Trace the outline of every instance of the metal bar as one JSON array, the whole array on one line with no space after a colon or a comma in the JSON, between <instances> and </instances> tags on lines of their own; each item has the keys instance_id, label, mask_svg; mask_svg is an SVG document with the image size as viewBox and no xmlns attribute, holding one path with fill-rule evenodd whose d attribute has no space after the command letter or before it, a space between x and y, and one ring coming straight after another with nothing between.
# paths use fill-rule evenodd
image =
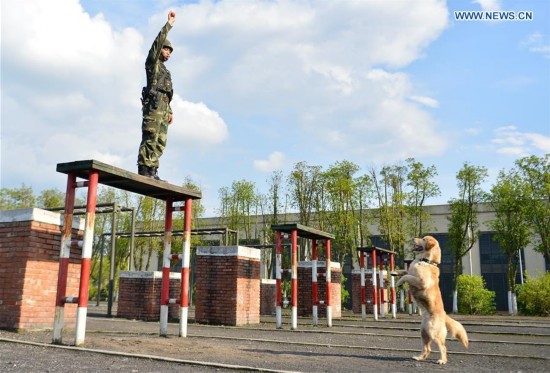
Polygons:
<instances>
[{"instance_id":1,"label":"metal bar","mask_svg":"<svg viewBox=\"0 0 550 373\"><path fill-rule=\"evenodd\" d=\"M115 201L113 204L112 216L111 231L111 235L110 266L109 276L108 299L108 306L107 313L108 317L112 317L112 310L114 295L115 274L116 270L116 242L117 238L116 234L117 230L117 204Z\"/></svg>"},{"instance_id":2,"label":"metal bar","mask_svg":"<svg viewBox=\"0 0 550 373\"><path fill-rule=\"evenodd\" d=\"M377 259L376 250L372 250L372 273L373 295L373 309L374 319L378 321L378 302L377 275Z\"/></svg>"},{"instance_id":3,"label":"metal bar","mask_svg":"<svg viewBox=\"0 0 550 373\"><path fill-rule=\"evenodd\" d=\"M85 227L82 252L82 257L78 304L76 322L76 326L75 345L78 346L84 343L85 337L88 300L89 290L89 282L91 266L91 261L94 235L95 213L97 196L98 176L97 172L91 170L89 178L86 213Z\"/></svg>"},{"instance_id":4,"label":"metal bar","mask_svg":"<svg viewBox=\"0 0 550 373\"><path fill-rule=\"evenodd\" d=\"M365 254L364 252L360 252L360 281L361 295L360 293L361 301L361 305L362 321L366 320L366 296L365 275L365 270L366 272L365 263Z\"/></svg>"},{"instance_id":5,"label":"metal bar","mask_svg":"<svg viewBox=\"0 0 550 373\"><path fill-rule=\"evenodd\" d=\"M326 308L327 326L330 327L332 326L332 316L331 293L331 289L332 285L331 278L331 240L327 238L326 243L326 298L325 302Z\"/></svg>"},{"instance_id":6,"label":"metal bar","mask_svg":"<svg viewBox=\"0 0 550 373\"><path fill-rule=\"evenodd\" d=\"M276 288L276 328L279 329L282 327L282 308L283 304L282 297L282 276L281 276L282 258L281 231L275 231L276 253L276 264L275 268Z\"/></svg>"},{"instance_id":7,"label":"metal bar","mask_svg":"<svg viewBox=\"0 0 550 373\"><path fill-rule=\"evenodd\" d=\"M392 318L396 319L397 306L396 301L396 297L395 280L394 276L390 276L391 278L390 282L391 290L391 306ZM390 272L394 270L394 254L390 254Z\"/></svg>"},{"instance_id":8,"label":"metal bar","mask_svg":"<svg viewBox=\"0 0 550 373\"><path fill-rule=\"evenodd\" d=\"M379 286L380 298L379 307L380 305L380 316L384 318L385 316L385 298L384 294L385 286L385 278L384 261L381 253L380 252L379 269L379 278L380 282Z\"/></svg>"},{"instance_id":9,"label":"metal bar","mask_svg":"<svg viewBox=\"0 0 550 373\"><path fill-rule=\"evenodd\" d=\"M192 220L192 199L188 197L185 201L184 224L183 249L181 276L181 299L180 314L179 337L187 337L188 314L189 306L189 295L190 291L189 282L190 253Z\"/></svg>"},{"instance_id":10,"label":"metal bar","mask_svg":"<svg viewBox=\"0 0 550 373\"><path fill-rule=\"evenodd\" d=\"M297 266L297 257L298 253L297 242L297 229L293 229L291 232L291 243L292 247L291 262L292 271L291 276L291 300L292 324L291 329L296 331L297 327L297 313L298 289Z\"/></svg>"},{"instance_id":11,"label":"metal bar","mask_svg":"<svg viewBox=\"0 0 550 373\"><path fill-rule=\"evenodd\" d=\"M172 229L173 225L172 214L173 216L173 199L169 197L166 201L165 218L164 244L163 259L162 278L160 302L160 336L167 336L168 332L168 321L169 299L170 270Z\"/></svg>"},{"instance_id":12,"label":"metal bar","mask_svg":"<svg viewBox=\"0 0 550 373\"><path fill-rule=\"evenodd\" d=\"M318 281L317 276L318 254L317 239L312 239L312 313L313 325L318 325L318 306L319 302L318 295Z\"/></svg>"},{"instance_id":13,"label":"metal bar","mask_svg":"<svg viewBox=\"0 0 550 373\"><path fill-rule=\"evenodd\" d=\"M131 208L131 226L130 247L130 254L129 267L129 271L131 271L135 270L134 258L135 244L135 224L136 212L135 208Z\"/></svg>"},{"instance_id":14,"label":"metal bar","mask_svg":"<svg viewBox=\"0 0 550 373\"><path fill-rule=\"evenodd\" d=\"M99 307L100 305L100 298L102 277L103 263L104 239L105 235L101 235L99 248L100 246L100 259L99 268L98 273L99 271L98 278L97 292L96 301L96 306Z\"/></svg>"},{"instance_id":15,"label":"metal bar","mask_svg":"<svg viewBox=\"0 0 550 373\"><path fill-rule=\"evenodd\" d=\"M62 344L62 335L64 324L64 302L66 291L70 251L70 245L72 229L73 212L74 208L76 175L73 173L69 173L67 179L65 202L64 221L62 232L60 248L60 257L56 297L55 312L54 319L52 343L58 344Z\"/></svg>"}]
</instances>

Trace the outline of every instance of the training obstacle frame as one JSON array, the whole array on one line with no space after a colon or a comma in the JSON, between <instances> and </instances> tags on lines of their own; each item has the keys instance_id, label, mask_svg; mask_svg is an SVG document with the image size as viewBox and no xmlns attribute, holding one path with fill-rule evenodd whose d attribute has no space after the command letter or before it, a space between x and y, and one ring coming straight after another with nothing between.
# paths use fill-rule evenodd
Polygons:
<instances>
[{"instance_id":1,"label":"training obstacle frame","mask_svg":"<svg viewBox=\"0 0 550 373\"><path fill-rule=\"evenodd\" d=\"M167 336L168 304L180 303L180 320L179 337L187 337L190 244L192 200L201 198L200 192L177 186L133 173L95 160L85 160L57 164L57 172L67 174L67 181L64 218L61 241L57 290L52 343L61 344L64 320L64 306L68 303L78 303L75 333L75 346L85 343L85 336L93 239L98 183L108 186L166 201L166 208L160 318L160 336ZM71 242L71 229L74 211L75 194L76 188L88 187L83 242ZM80 280L78 296L66 296L66 291L70 249L74 245L82 247ZM172 222L173 211L184 211L184 221L183 254L171 254ZM168 298L169 285L170 263L173 259L182 259L181 295L179 300ZM174 206L174 202L183 202L184 206ZM77 182L77 178L86 180Z\"/></svg>"},{"instance_id":2,"label":"training obstacle frame","mask_svg":"<svg viewBox=\"0 0 550 373\"><path fill-rule=\"evenodd\" d=\"M368 247L358 247L357 250L360 254L361 298L361 305L362 319L366 320L366 279L367 261L370 254L372 261L373 307L374 320L378 320L378 312L380 307L380 316L385 318L385 301L384 297L385 283L385 275L388 272L384 269L384 265L387 261L389 256L389 263L390 271L394 271L394 258L395 252L390 250L373 246ZM395 280L393 276L390 276L390 299L392 318L396 318L396 299Z\"/></svg>"},{"instance_id":3,"label":"training obstacle frame","mask_svg":"<svg viewBox=\"0 0 550 373\"><path fill-rule=\"evenodd\" d=\"M330 298L331 294L331 262L330 257L331 241L335 236L325 232L299 224L282 224L278 225L271 225L271 229L275 232L276 250L276 328L282 328L282 309L283 305L282 294L282 274L284 270L282 268L282 236L285 235L291 238L291 299L290 303L291 309L291 330L297 330L298 275L298 246L297 241L298 237L312 240L312 310L313 324L317 326L318 318L318 306L323 303L326 307L327 326L332 327L332 311ZM325 276L326 282L326 297L324 301L318 299L317 265L318 257L318 243L321 239L325 242L326 256L326 272Z\"/></svg>"}]
</instances>

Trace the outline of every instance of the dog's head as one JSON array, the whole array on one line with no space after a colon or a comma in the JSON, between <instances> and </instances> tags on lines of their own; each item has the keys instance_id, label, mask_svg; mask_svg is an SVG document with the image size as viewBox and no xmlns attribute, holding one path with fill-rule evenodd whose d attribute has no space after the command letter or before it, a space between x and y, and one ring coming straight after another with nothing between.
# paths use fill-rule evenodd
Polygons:
<instances>
[{"instance_id":1,"label":"dog's head","mask_svg":"<svg viewBox=\"0 0 550 373\"><path fill-rule=\"evenodd\" d=\"M430 236L426 236L422 238L413 238L414 247L412 251L418 254L422 257L434 262L435 263L440 264L441 260L441 250L438 241L434 237Z\"/></svg>"}]
</instances>

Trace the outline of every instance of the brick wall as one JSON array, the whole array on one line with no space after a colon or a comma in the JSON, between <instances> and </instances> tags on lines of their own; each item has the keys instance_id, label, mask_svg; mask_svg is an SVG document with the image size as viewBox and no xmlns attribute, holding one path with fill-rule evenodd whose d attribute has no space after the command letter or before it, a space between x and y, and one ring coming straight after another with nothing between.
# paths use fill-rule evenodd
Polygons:
<instances>
[{"instance_id":1,"label":"brick wall","mask_svg":"<svg viewBox=\"0 0 550 373\"><path fill-rule=\"evenodd\" d=\"M302 261L298 263L298 309L297 311L299 316L311 316L313 303L312 294L312 262L308 261ZM340 264L331 262L331 300L332 314L333 318L341 317L341 273ZM326 263L323 261L318 261L317 268L318 278L317 276L318 286L318 300L326 300L326 281L325 277L326 271ZM326 317L326 306L320 304L318 307L318 316L322 317Z\"/></svg>"},{"instance_id":2,"label":"brick wall","mask_svg":"<svg viewBox=\"0 0 550 373\"><path fill-rule=\"evenodd\" d=\"M360 270L354 270L352 273L352 309L353 313L361 313L361 293ZM365 282L366 310L367 314L373 314L373 293L372 274L372 270L366 270L365 273ZM388 300L388 291L384 289L385 311L387 312L389 311ZM380 289L378 289L378 302L380 302ZM379 278L377 275L377 285L379 285Z\"/></svg>"},{"instance_id":3,"label":"brick wall","mask_svg":"<svg viewBox=\"0 0 550 373\"><path fill-rule=\"evenodd\" d=\"M260 250L241 246L211 247L197 247L195 267L195 284L196 288L195 309L195 321L201 323L232 325L256 324L260 322Z\"/></svg>"},{"instance_id":4,"label":"brick wall","mask_svg":"<svg viewBox=\"0 0 550 373\"><path fill-rule=\"evenodd\" d=\"M262 279L260 286L260 315L274 315L276 310L276 279Z\"/></svg>"},{"instance_id":5,"label":"brick wall","mask_svg":"<svg viewBox=\"0 0 550 373\"><path fill-rule=\"evenodd\" d=\"M61 235L63 221L60 214L39 209L0 211L0 328L21 330L52 329L54 320L58 275ZM71 248L66 296L78 296L81 249ZM66 304L64 313L66 326L76 321L76 304ZM73 239L82 239L83 223L75 219L73 226Z\"/></svg>"},{"instance_id":6,"label":"brick wall","mask_svg":"<svg viewBox=\"0 0 550 373\"><path fill-rule=\"evenodd\" d=\"M119 298L117 310L117 317L147 321L160 321L160 300L162 284L162 272L158 271L122 271L119 276ZM181 273L170 273L169 298L180 299ZM179 320L180 304L170 304L168 316L172 320Z\"/></svg>"}]
</instances>

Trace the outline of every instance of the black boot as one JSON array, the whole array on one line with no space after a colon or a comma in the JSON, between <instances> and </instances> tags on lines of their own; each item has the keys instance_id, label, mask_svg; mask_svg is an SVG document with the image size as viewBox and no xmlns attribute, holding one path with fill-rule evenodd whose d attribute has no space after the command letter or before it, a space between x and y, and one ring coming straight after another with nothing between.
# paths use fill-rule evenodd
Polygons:
<instances>
[{"instance_id":1,"label":"black boot","mask_svg":"<svg viewBox=\"0 0 550 373\"><path fill-rule=\"evenodd\" d=\"M166 181L162 179L158 176L158 167L150 167L149 169L150 173L150 177L154 178L155 180L162 181Z\"/></svg>"},{"instance_id":2,"label":"black boot","mask_svg":"<svg viewBox=\"0 0 550 373\"><path fill-rule=\"evenodd\" d=\"M146 177L150 177L152 176L150 170L150 168L144 165L138 165L138 174Z\"/></svg>"}]
</instances>

